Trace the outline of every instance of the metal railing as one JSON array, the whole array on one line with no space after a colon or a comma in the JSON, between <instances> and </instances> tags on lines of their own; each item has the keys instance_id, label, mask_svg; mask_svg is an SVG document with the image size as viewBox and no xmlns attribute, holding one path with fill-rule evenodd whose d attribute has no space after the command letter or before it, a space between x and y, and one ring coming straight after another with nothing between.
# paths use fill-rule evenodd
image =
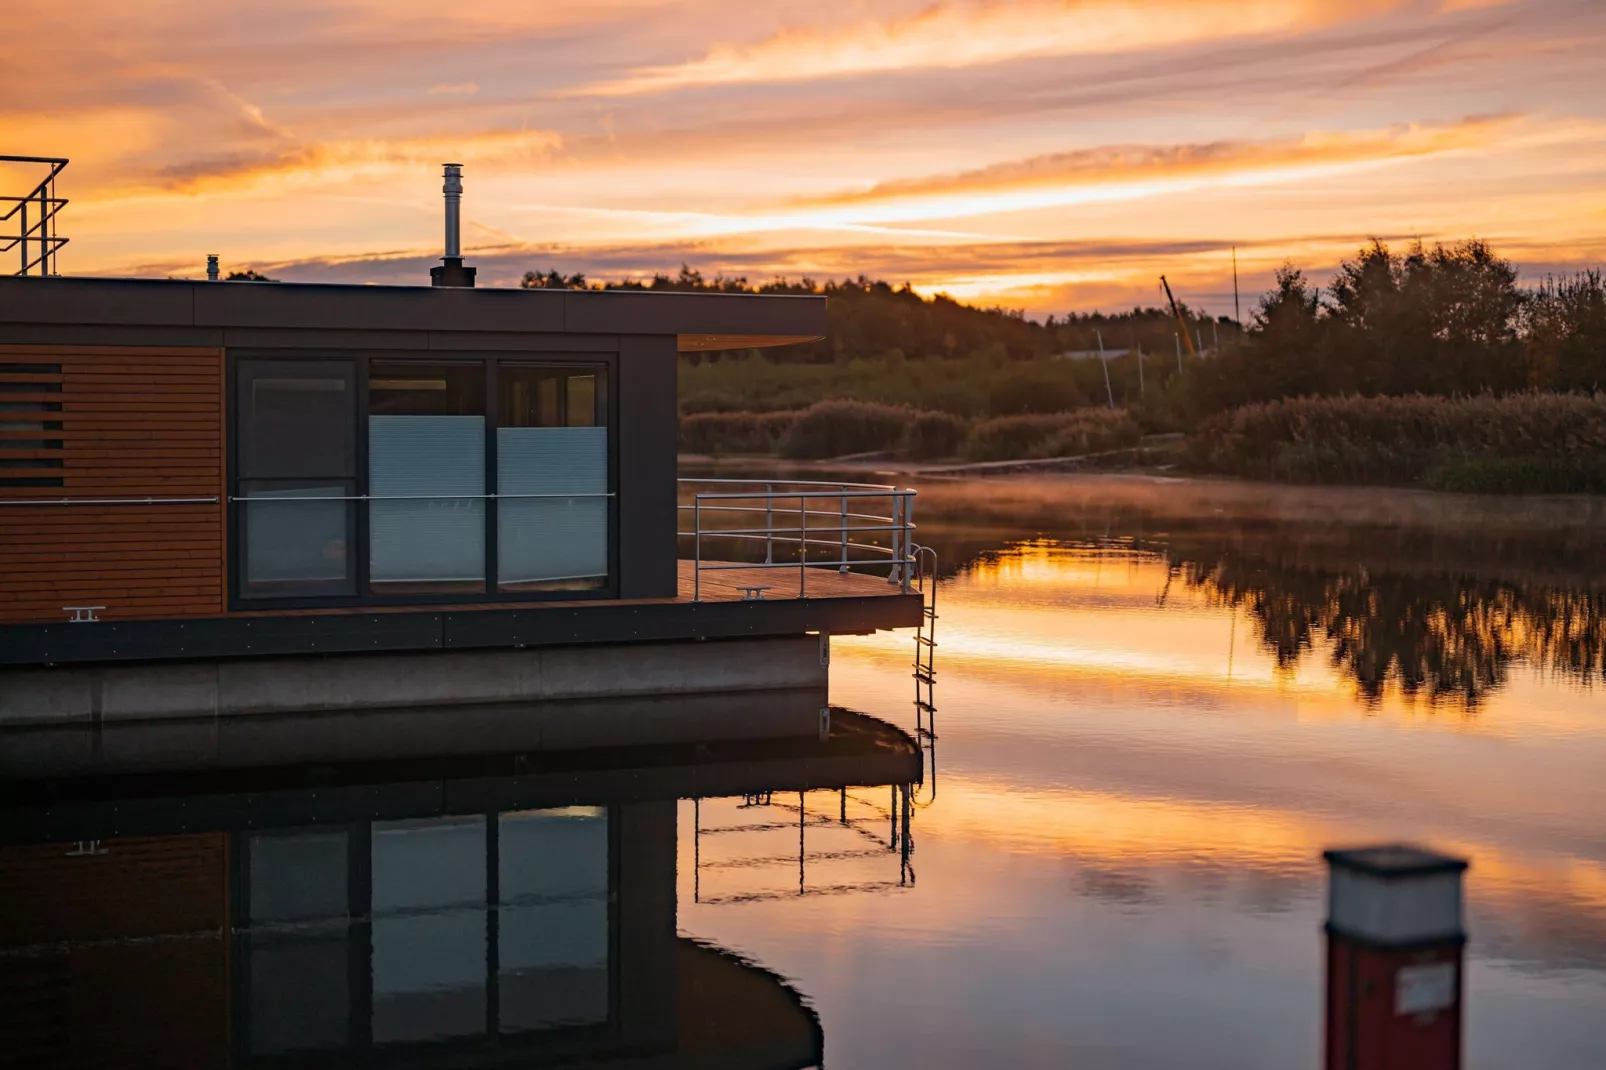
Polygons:
<instances>
[{"instance_id":1,"label":"metal railing","mask_svg":"<svg viewBox=\"0 0 1606 1070\"><path fill-rule=\"evenodd\" d=\"M694 572L694 601L700 600L704 572L787 570L798 573L798 598L806 597L809 569L828 569L844 573L854 570L888 568L887 580L909 594L917 566L913 516L915 491L888 485L779 480L681 479L680 539L690 540ZM756 559L762 545L763 560L710 559L705 552L706 541L735 549L737 554Z\"/></svg>"},{"instance_id":2,"label":"metal railing","mask_svg":"<svg viewBox=\"0 0 1606 1070\"><path fill-rule=\"evenodd\" d=\"M15 274L27 276L36 265L41 276L58 274L56 263L57 251L70 240L56 234L56 217L68 201L55 195L55 179L70 161L64 158L0 155L0 163L43 165L49 169L45 177L23 196L0 196L0 206L9 205L0 218L0 254L20 247L20 268Z\"/></svg>"}]
</instances>

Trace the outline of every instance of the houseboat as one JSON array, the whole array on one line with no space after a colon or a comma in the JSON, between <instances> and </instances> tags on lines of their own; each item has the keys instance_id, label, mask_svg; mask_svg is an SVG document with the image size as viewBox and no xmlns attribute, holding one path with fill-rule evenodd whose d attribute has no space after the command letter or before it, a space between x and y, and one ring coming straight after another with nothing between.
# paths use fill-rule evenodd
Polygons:
<instances>
[{"instance_id":1,"label":"houseboat","mask_svg":"<svg viewBox=\"0 0 1606 1070\"><path fill-rule=\"evenodd\" d=\"M0 724L480 702L818 684L824 677L829 636L920 624L911 490L847 484L688 484L677 480L677 365L680 355L778 346L824 336L822 297L626 291L477 288L457 249L455 176L448 167L447 254L427 285L414 287L67 277L33 274L0 278Z\"/></svg>"}]
</instances>

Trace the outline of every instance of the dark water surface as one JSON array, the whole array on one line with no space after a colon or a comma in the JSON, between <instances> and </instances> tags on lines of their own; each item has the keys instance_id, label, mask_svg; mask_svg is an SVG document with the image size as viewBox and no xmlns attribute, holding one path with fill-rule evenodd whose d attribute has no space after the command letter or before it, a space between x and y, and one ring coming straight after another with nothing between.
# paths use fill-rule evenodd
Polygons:
<instances>
[{"instance_id":1,"label":"dark water surface","mask_svg":"<svg viewBox=\"0 0 1606 1070\"><path fill-rule=\"evenodd\" d=\"M1036 507L991 507L970 487L931 488L923 536L941 555L935 730L917 759L909 633L833 640L830 732L818 738L732 740L752 711L811 725L818 695L700 698L614 711L662 732L657 745L590 749L583 760L521 752L527 713L499 723L458 717L439 745L402 765L292 763L271 776L214 770L184 794L157 774L126 775L110 789L65 780L11 813L0 858L0 1065L456 1065L805 1066L969 1066L1308 1068L1320 1064L1322 848L1406 837L1468 857L1467 1066L1546 1069L1606 1066L1606 558L1587 525L1510 519L1481 525L1417 495L1391 511L1314 498L1291 516L1161 501L1067 504L1054 486ZM75 741L38 735L26 745L59 757ZM206 748L173 728L165 753ZM474 738L501 739L506 755L486 755Z\"/></svg>"}]
</instances>

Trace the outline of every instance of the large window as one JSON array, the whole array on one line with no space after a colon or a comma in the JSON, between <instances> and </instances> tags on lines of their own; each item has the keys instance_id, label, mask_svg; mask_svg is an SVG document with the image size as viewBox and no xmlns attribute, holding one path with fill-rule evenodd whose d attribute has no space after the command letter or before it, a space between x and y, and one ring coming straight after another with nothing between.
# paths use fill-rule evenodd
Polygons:
<instances>
[{"instance_id":1,"label":"large window","mask_svg":"<svg viewBox=\"0 0 1606 1070\"><path fill-rule=\"evenodd\" d=\"M356 592L353 539L356 478L354 376L350 361L248 361L241 362L237 379L237 465L241 539L241 593L247 597L305 597L350 595Z\"/></svg>"},{"instance_id":2,"label":"large window","mask_svg":"<svg viewBox=\"0 0 1606 1070\"><path fill-rule=\"evenodd\" d=\"M359 356L343 359L245 358L237 365L235 395L236 563L239 597L247 602L309 600L316 604L506 599L609 589L613 510L607 364L565 365L522 358Z\"/></svg>"}]
</instances>

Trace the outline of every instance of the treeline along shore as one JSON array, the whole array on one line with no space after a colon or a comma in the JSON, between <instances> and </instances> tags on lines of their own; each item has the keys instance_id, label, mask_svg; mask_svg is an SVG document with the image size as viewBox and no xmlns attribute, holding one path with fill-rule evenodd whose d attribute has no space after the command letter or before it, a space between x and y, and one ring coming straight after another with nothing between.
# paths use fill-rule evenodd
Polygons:
<instances>
[{"instance_id":1,"label":"treeline along shore","mask_svg":"<svg viewBox=\"0 0 1606 1070\"><path fill-rule=\"evenodd\" d=\"M1476 240L1399 251L1374 241L1320 285L1289 264L1243 325L1182 307L1181 320L1159 307L1028 320L1014 311L978 308L864 278L834 282L705 278L694 271L608 285L649 289L826 294L830 332L824 341L772 351L686 356L681 365L682 451L707 455L764 454L814 460L881 451L913 459L983 461L1121 454L1149 436L1174 432L1165 461L1183 470L1290 482L1380 484L1491 492L1606 492L1606 290L1599 270L1522 286L1515 266ZM583 277L530 274L527 285L586 286Z\"/></svg>"}]
</instances>

